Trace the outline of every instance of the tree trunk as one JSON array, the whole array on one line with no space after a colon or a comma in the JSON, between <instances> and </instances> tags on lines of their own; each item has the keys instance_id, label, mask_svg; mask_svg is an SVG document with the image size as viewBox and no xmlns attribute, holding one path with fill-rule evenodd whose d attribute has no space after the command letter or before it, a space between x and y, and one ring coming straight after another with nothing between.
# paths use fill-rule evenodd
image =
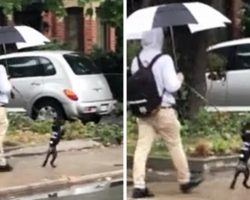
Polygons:
<instances>
[{"instance_id":1,"label":"tree trunk","mask_svg":"<svg viewBox=\"0 0 250 200\"><path fill-rule=\"evenodd\" d=\"M241 37L241 14L242 0L230 0L229 5L231 6L227 9L229 9L229 15L232 22L230 26L230 38L232 39L236 39Z\"/></svg>"},{"instance_id":2,"label":"tree trunk","mask_svg":"<svg viewBox=\"0 0 250 200\"><path fill-rule=\"evenodd\" d=\"M185 31L184 29L177 30L177 38L178 38L177 42L179 57L179 61L178 63L181 70L184 73L186 85L187 85L182 93L186 90L188 91L187 97L185 97L186 101L179 101L183 104L178 106L180 109L181 114L183 118L188 118L192 120L201 107L205 105L206 101L196 94L190 87L194 89L201 95L205 98L206 92L206 81L205 76L207 64L207 54L206 50L208 46L208 38L209 40L208 33L205 31L199 32L191 35L189 31L186 27Z\"/></svg>"},{"instance_id":3,"label":"tree trunk","mask_svg":"<svg viewBox=\"0 0 250 200\"><path fill-rule=\"evenodd\" d=\"M193 36L192 43L197 45L193 45L191 52L191 58L193 58L190 68L192 70L188 72L192 74L192 78L189 81L191 87L192 87L200 94L204 97L205 97L206 93L206 80L205 76L207 64L207 54L206 50L208 45L207 37L207 33L205 32L200 32ZM199 96L194 92L190 90L190 94L188 99L189 111L189 117L192 119L196 114L202 106L204 106L206 102Z\"/></svg>"}]
</instances>

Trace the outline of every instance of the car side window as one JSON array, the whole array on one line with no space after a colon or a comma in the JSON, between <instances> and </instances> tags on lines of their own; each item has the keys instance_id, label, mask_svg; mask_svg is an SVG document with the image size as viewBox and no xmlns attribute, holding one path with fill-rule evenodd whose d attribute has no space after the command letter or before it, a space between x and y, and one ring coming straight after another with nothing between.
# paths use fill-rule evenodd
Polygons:
<instances>
[{"instance_id":1,"label":"car side window","mask_svg":"<svg viewBox=\"0 0 250 200\"><path fill-rule=\"evenodd\" d=\"M54 66L50 60L46 58L42 57L21 57L17 58L12 58L0 60L0 64L4 65L6 67L9 74L12 78L23 78L27 77L46 76L51 76L56 74L56 71Z\"/></svg>"},{"instance_id":2,"label":"car side window","mask_svg":"<svg viewBox=\"0 0 250 200\"><path fill-rule=\"evenodd\" d=\"M237 49L235 57L235 70L239 70L250 69L250 45L240 45L242 46L238 46Z\"/></svg>"},{"instance_id":3,"label":"car side window","mask_svg":"<svg viewBox=\"0 0 250 200\"><path fill-rule=\"evenodd\" d=\"M56 71L54 66L50 60L46 58L42 57L40 57L39 60L41 65L42 65L44 72L44 76L51 76L56 74Z\"/></svg>"},{"instance_id":4,"label":"car side window","mask_svg":"<svg viewBox=\"0 0 250 200\"><path fill-rule=\"evenodd\" d=\"M211 52L218 54L221 58L223 58L225 60L224 65L225 63L224 70L228 71L232 70L236 70L238 69L238 65L236 63L236 55L235 57L237 48L238 47L232 46L228 47L225 47L217 49Z\"/></svg>"},{"instance_id":5,"label":"car side window","mask_svg":"<svg viewBox=\"0 0 250 200\"><path fill-rule=\"evenodd\" d=\"M20 57L16 58L11 58L4 60L3 60L2 64L7 65L7 68L8 72L12 78L19 78L32 77L41 76L43 75L43 71L42 67L39 63L39 61L37 57Z\"/></svg>"}]
</instances>

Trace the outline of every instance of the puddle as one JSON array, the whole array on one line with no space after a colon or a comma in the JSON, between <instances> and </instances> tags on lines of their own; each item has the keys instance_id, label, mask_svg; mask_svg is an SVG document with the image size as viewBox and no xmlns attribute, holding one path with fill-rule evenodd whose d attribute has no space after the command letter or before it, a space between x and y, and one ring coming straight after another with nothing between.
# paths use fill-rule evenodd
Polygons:
<instances>
[{"instance_id":1,"label":"puddle","mask_svg":"<svg viewBox=\"0 0 250 200\"><path fill-rule=\"evenodd\" d=\"M12 200L84 200L101 200L99 199L106 200L122 200L123 198L123 188L122 184L114 184L114 186L108 182L103 182L99 183L96 183L87 185L83 185L73 186L67 189L54 191L49 193L45 193L24 197L16 198L12 198Z\"/></svg>"}]
</instances>

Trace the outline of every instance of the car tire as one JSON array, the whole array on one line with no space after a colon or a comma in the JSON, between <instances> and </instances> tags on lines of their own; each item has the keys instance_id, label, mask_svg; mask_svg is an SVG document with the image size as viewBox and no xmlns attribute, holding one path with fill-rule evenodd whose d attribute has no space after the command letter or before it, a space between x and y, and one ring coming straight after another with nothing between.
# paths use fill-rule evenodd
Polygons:
<instances>
[{"instance_id":1,"label":"car tire","mask_svg":"<svg viewBox=\"0 0 250 200\"><path fill-rule=\"evenodd\" d=\"M39 102L34 106L33 107L33 114L32 118L35 119L45 120L46 119L51 119L55 117L59 119L65 119L65 116L64 111L60 103L55 100L44 100L40 102ZM43 116L39 116L41 117L38 116L44 112L48 112Z\"/></svg>"},{"instance_id":2,"label":"car tire","mask_svg":"<svg viewBox=\"0 0 250 200\"><path fill-rule=\"evenodd\" d=\"M94 122L96 124L100 122L101 118L101 116L99 115L90 115L92 116L88 116L81 118L81 120L83 124L87 124L89 122Z\"/></svg>"}]
</instances>

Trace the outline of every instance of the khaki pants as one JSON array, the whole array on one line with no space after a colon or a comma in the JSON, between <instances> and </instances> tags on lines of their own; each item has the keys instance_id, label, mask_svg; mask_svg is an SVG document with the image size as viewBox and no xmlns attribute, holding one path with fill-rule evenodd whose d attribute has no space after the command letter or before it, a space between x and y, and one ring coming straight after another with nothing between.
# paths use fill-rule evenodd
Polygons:
<instances>
[{"instance_id":1,"label":"khaki pants","mask_svg":"<svg viewBox=\"0 0 250 200\"><path fill-rule=\"evenodd\" d=\"M175 110L171 108L167 108L165 109L161 109L155 114L149 117L141 119L138 119L139 133L137 144L134 156L133 176L134 186L136 188L145 188L145 181L146 163L148 155L150 151L155 137L158 133L165 141L171 156L174 165L177 171L177 179L179 183L186 183L189 181L190 177L189 169L187 159L183 149L182 143L180 135L180 129L181 127L176 115Z\"/></svg>"},{"instance_id":2,"label":"khaki pants","mask_svg":"<svg viewBox=\"0 0 250 200\"><path fill-rule=\"evenodd\" d=\"M3 144L5 137L8 127L8 121L6 111L4 107L0 107L0 165L3 166L7 164L6 161L5 157L4 156Z\"/></svg>"}]
</instances>

